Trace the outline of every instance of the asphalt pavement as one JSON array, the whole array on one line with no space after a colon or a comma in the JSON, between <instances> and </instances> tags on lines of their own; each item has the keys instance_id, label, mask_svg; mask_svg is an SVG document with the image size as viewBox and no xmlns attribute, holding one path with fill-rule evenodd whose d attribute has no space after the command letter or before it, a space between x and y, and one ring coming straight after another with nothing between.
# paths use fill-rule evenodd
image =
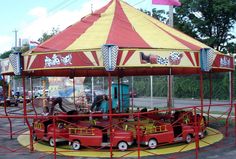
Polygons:
<instances>
[{"instance_id":1,"label":"asphalt pavement","mask_svg":"<svg viewBox=\"0 0 236 159\"><path fill-rule=\"evenodd\" d=\"M131 102L130 102L132 106L132 103L133 103L134 107L139 107L141 108L146 107L149 109L153 109L154 107L161 108L159 107L165 108L167 105L167 98L161 97L152 97L154 98L146 97L139 97L137 98L133 98L133 102L132 101L132 99L130 99ZM172 102L173 104L173 108L181 108L194 106L198 106L201 104L201 100L199 99L194 99L186 98L188 99L173 98ZM219 100L212 100L211 103L211 111L215 111L224 112L228 110L230 102L230 101L223 100L225 101ZM207 110L210 103L209 99L204 99L203 101L204 109ZM218 106L221 105L223 106Z\"/></svg>"}]
</instances>

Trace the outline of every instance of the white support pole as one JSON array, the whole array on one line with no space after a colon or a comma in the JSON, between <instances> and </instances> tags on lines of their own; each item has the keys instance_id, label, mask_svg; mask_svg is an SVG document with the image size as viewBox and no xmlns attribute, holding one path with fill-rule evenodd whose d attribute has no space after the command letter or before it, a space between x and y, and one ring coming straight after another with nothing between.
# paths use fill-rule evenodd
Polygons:
<instances>
[{"instance_id":1,"label":"white support pole","mask_svg":"<svg viewBox=\"0 0 236 159\"><path fill-rule=\"evenodd\" d=\"M150 89L151 93L150 91L151 95L151 108L153 108L153 76L150 76Z\"/></svg>"},{"instance_id":2,"label":"white support pole","mask_svg":"<svg viewBox=\"0 0 236 159\"><path fill-rule=\"evenodd\" d=\"M92 86L92 104L94 101L94 77L91 78Z\"/></svg>"},{"instance_id":3,"label":"white support pole","mask_svg":"<svg viewBox=\"0 0 236 159\"><path fill-rule=\"evenodd\" d=\"M169 26L173 27L173 6L169 6Z\"/></svg>"},{"instance_id":4,"label":"white support pole","mask_svg":"<svg viewBox=\"0 0 236 159\"><path fill-rule=\"evenodd\" d=\"M173 80L174 76L172 75L171 74L171 70L170 68L170 73L167 78L168 91L167 95L168 93L168 97L167 101L168 105L167 104L168 109L172 108L173 106L173 96L172 98L173 94ZM173 6L169 6L169 26L172 27L173 27Z\"/></svg>"},{"instance_id":5,"label":"white support pole","mask_svg":"<svg viewBox=\"0 0 236 159\"><path fill-rule=\"evenodd\" d=\"M132 94L131 93L132 101L132 108L131 112L133 113L133 110L134 103L133 99L134 101L133 96L134 90L134 86L133 81L134 83L134 77L132 75L132 92L131 90Z\"/></svg>"}]
</instances>

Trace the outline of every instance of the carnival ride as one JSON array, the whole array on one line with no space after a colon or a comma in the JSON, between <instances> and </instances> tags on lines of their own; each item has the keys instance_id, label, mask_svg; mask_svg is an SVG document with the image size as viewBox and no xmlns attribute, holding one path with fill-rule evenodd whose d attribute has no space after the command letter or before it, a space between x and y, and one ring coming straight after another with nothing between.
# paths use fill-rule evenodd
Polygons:
<instances>
[{"instance_id":1,"label":"carnival ride","mask_svg":"<svg viewBox=\"0 0 236 159\"><path fill-rule=\"evenodd\" d=\"M61 32L57 35L24 54L16 53L10 57L10 62L1 62L3 79L8 75L21 75L24 94L23 113L17 118L24 118L29 130L29 146L31 151L33 151L34 145L33 139L44 140L49 141L49 144L54 147L53 152L55 158L58 153L56 141L63 140L69 141L74 149L80 149L81 145L87 148L100 146L97 150L102 149L104 145L102 141L106 141L105 146L109 146L110 157L113 158L113 147L117 147L122 151L127 150L130 144L132 152L138 152L137 156L140 158L141 144L143 143L151 149L156 148L158 144L181 142L186 141L188 144L194 138L195 144L196 156L198 156L199 142L199 138L203 138L206 134L206 127L208 124L204 118L204 115L210 117L211 102L207 107L208 111L204 113L203 87L203 74L208 74L210 78L212 73L223 72L231 72L231 79L233 79L234 66L233 57L228 55L222 54L200 42L168 26L137 10L121 0L111 0L107 5L93 13L84 17L78 22ZM35 109L32 111L36 114L30 115L27 112L27 105L25 97L25 76L30 77L37 76L68 77L73 80L76 77L81 77L104 76L108 78L108 113L90 113L88 108L80 113L75 106L76 114L60 114L49 116L40 116ZM170 80L172 75L184 75L199 74L200 96L200 106L189 107L187 111L183 112L177 117L179 110L172 108L171 82L169 83L168 108L164 114L157 110L149 112L134 112L133 107L126 113L121 109L114 111L112 105L113 100L111 96L112 90L111 91L112 82L117 76L117 107L121 108L122 102L120 85L122 77L127 76L162 75L167 75ZM231 81L231 90L229 108L226 120L226 135L228 132L228 122L233 106L233 84ZM4 103L5 116L9 121L11 127L11 119L16 116L8 116L6 105L6 99ZM83 142L83 138L92 139L92 136L98 138L89 142ZM41 105L46 106L46 97ZM124 157L130 153L123 154L119 157ZM146 151L150 154L154 155L157 153ZM31 125L31 119L33 120L33 129ZM131 145L134 141L136 146ZM75 121L80 123L74 123L70 121ZM45 121L50 121L46 125ZM12 137L12 127L10 133ZM31 106L34 108L34 102ZM161 113L155 115L152 113Z\"/></svg>"},{"instance_id":2,"label":"carnival ride","mask_svg":"<svg viewBox=\"0 0 236 159\"><path fill-rule=\"evenodd\" d=\"M182 112L176 111L171 118L167 121L160 120L159 116L156 110L151 114L155 119L148 117L148 118L153 120L148 123L144 123L139 126L134 123L130 122L127 117L123 116L122 118L118 117L124 121L114 119L112 125L117 125L112 127L112 132L109 132L109 125L108 121L98 117L96 123L88 123L89 119L85 119L81 118L77 112L73 110L73 114L78 116L70 118L66 118L72 113L64 114L62 113L61 115L69 115L66 117L61 117L60 118L60 114L56 114L59 116L56 122L54 124L52 119L46 117L43 119L37 119L33 121L33 138L35 141L39 140L48 141L50 146L55 146L54 142L68 141L74 150L79 150L83 146L89 147L90 146L100 146L104 147L109 146L118 147L119 150L124 151L135 142L135 144L139 143L140 144L149 145L147 146L151 149L157 148L158 144L169 143L184 142L188 143L192 142L195 135L194 125L194 121L195 115L197 121L195 124L200 125L199 138L204 138L207 133L206 128L206 124L205 117L200 119L200 114L192 115L192 112ZM56 139L53 138L54 130L56 134ZM128 125L134 126L134 129L130 129ZM168 117L162 115L161 118L163 119ZM112 139L110 142L111 136L112 134ZM132 134L136 134L135 136Z\"/></svg>"}]
</instances>

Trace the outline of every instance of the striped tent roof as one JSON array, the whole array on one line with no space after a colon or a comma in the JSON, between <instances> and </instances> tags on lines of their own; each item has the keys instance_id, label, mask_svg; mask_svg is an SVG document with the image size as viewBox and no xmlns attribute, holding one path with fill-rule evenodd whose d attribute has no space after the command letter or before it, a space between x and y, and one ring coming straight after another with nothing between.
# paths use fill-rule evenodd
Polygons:
<instances>
[{"instance_id":1,"label":"striped tent roof","mask_svg":"<svg viewBox=\"0 0 236 159\"><path fill-rule=\"evenodd\" d=\"M104 44L111 44L119 46L116 62L116 70L111 73L113 75L120 75L124 76L131 75L147 75L172 74L194 74L200 72L201 65L200 48L209 48L208 46L175 29L170 27L163 23L145 14L126 3L121 0L111 0L108 4L90 15L84 17L78 22L70 26L55 36L38 46L30 52L24 55L24 72L31 75L48 76L106 76L107 72L104 68L104 61L101 49ZM219 72L233 70L233 58L215 51L211 52L209 59L213 72Z\"/></svg>"},{"instance_id":2,"label":"striped tent roof","mask_svg":"<svg viewBox=\"0 0 236 159\"><path fill-rule=\"evenodd\" d=\"M91 14L82 18L80 21L70 26L66 29L56 36L50 39L44 43L33 50L33 53L46 52L76 51L80 50L84 50L99 49L104 44L114 44L122 48L137 48L154 49L152 48L161 49L165 49L192 50L197 51L201 48L207 47L206 45L174 29L151 17L131 6L125 2L118 0L113 0L102 8Z\"/></svg>"}]
</instances>

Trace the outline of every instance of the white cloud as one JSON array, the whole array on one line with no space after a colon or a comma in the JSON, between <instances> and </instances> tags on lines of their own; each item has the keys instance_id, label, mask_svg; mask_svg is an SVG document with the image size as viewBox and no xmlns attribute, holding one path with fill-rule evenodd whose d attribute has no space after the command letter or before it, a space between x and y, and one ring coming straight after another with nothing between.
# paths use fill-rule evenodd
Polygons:
<instances>
[{"instance_id":1,"label":"white cloud","mask_svg":"<svg viewBox=\"0 0 236 159\"><path fill-rule=\"evenodd\" d=\"M6 51L9 51L13 45L12 41L13 42L14 41L13 37L4 35L2 36L0 36L0 45L1 43L0 47L0 51L1 49L0 54Z\"/></svg>"},{"instance_id":2,"label":"white cloud","mask_svg":"<svg viewBox=\"0 0 236 159\"><path fill-rule=\"evenodd\" d=\"M37 8L32 8L34 9L30 10L28 14L32 16L39 17L43 17L47 15L47 9L43 7L35 7Z\"/></svg>"},{"instance_id":3,"label":"white cloud","mask_svg":"<svg viewBox=\"0 0 236 159\"><path fill-rule=\"evenodd\" d=\"M75 10L71 10L65 9L52 13L48 12L47 8L39 7L34 8L28 12L29 16L31 16L35 17L35 19L29 23L27 23L23 24L21 31L21 36L24 40L25 38L36 41L37 39L41 37L44 32L49 32L54 28L59 28L60 31L64 30L67 27L71 25L80 20L83 16L88 15L91 11L91 1L87 1L79 8ZM93 3L93 10L96 10L100 8L106 4L109 0L96 0L96 3Z\"/></svg>"}]
</instances>

